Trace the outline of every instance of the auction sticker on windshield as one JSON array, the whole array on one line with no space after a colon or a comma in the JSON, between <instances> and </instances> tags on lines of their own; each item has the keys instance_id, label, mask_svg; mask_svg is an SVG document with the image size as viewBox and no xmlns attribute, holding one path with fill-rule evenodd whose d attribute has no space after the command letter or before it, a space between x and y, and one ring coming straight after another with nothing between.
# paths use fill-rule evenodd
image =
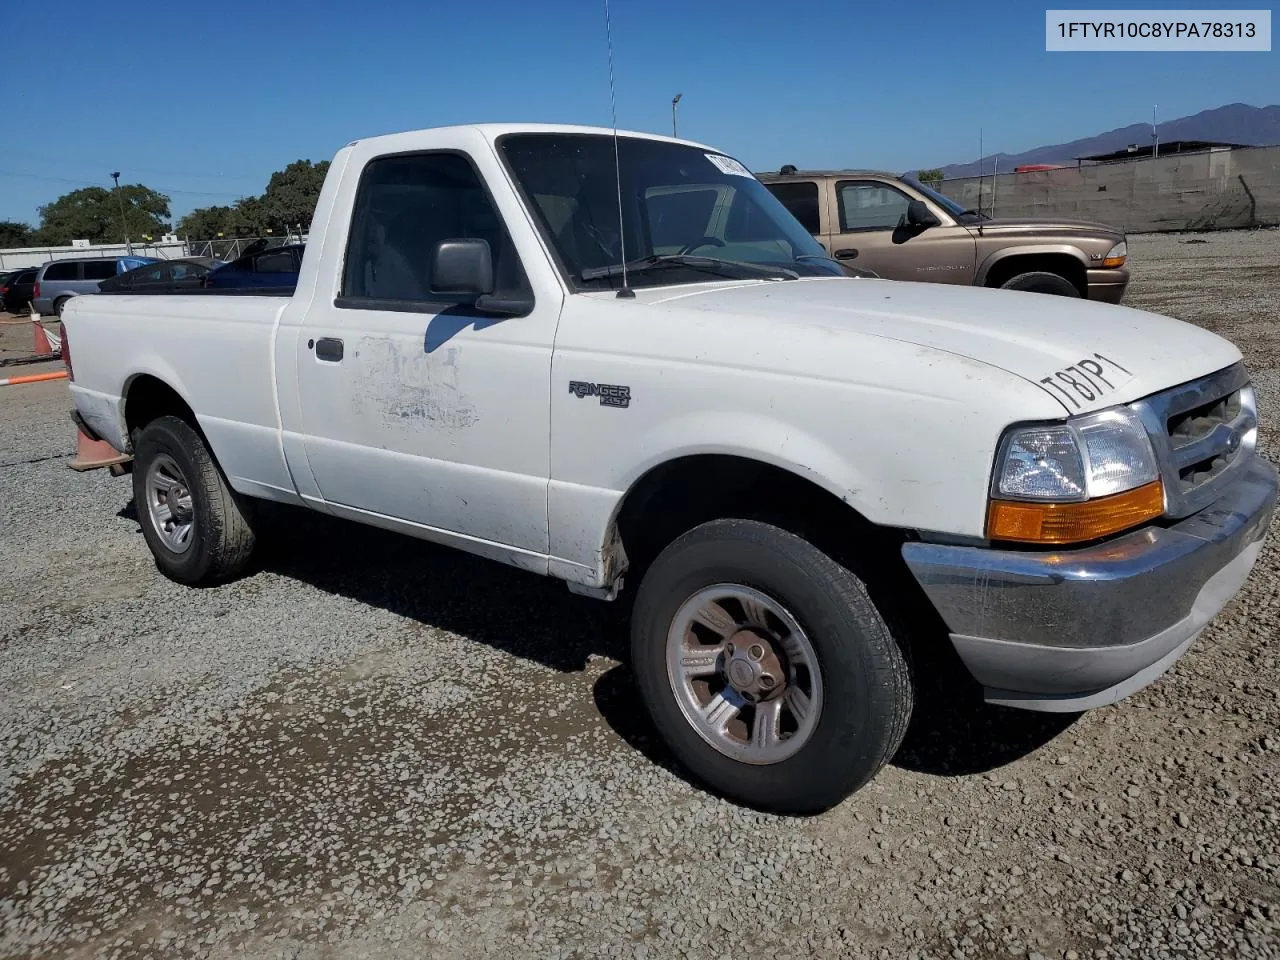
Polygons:
<instances>
[{"instance_id":1,"label":"auction sticker on windshield","mask_svg":"<svg viewBox=\"0 0 1280 960\"><path fill-rule=\"evenodd\" d=\"M714 154L705 154L708 160L721 172L725 174L752 177L751 172L737 160L726 156Z\"/></svg>"}]
</instances>

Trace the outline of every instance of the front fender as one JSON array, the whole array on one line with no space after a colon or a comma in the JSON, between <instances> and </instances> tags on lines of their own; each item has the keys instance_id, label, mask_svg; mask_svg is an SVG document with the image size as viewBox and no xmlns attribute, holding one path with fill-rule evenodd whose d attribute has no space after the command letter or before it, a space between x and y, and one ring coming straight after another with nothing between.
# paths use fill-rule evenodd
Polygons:
<instances>
[{"instance_id":1,"label":"front fender","mask_svg":"<svg viewBox=\"0 0 1280 960\"><path fill-rule=\"evenodd\" d=\"M987 256L979 265L975 275L974 286L985 286L987 276L996 264L1011 257L1022 256L1069 255L1080 263L1082 269L1087 270L1090 264L1089 257L1081 248L1069 243L1056 243L1054 244L1032 244L998 249Z\"/></svg>"},{"instance_id":2,"label":"front fender","mask_svg":"<svg viewBox=\"0 0 1280 960\"><path fill-rule=\"evenodd\" d=\"M625 464L614 464L614 480L606 487L591 487L551 479L548 496L552 575L593 587L606 586L612 577L612 532L626 497L650 472L666 464L699 455L730 455L770 465L812 482L840 499L864 517L876 513L876 494L856 466L815 435L780 420L761 415L748 416L740 412L698 411L662 422L632 440L636 455Z\"/></svg>"},{"instance_id":3,"label":"front fender","mask_svg":"<svg viewBox=\"0 0 1280 960\"><path fill-rule=\"evenodd\" d=\"M740 412L698 411L681 417L664 421L642 437L639 449L646 451L619 475L621 489L628 492L644 476L662 464L687 457L706 454L733 455L778 467L817 484L864 514L871 505L861 502L867 487L857 468L816 435L774 418Z\"/></svg>"}]
</instances>

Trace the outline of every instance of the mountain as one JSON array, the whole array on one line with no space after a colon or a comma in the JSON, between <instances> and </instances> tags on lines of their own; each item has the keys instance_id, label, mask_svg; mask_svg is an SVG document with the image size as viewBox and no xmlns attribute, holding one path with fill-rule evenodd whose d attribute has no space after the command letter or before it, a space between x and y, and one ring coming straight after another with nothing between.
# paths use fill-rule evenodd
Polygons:
<instances>
[{"instance_id":1,"label":"mountain","mask_svg":"<svg viewBox=\"0 0 1280 960\"><path fill-rule=\"evenodd\" d=\"M1249 145L1280 144L1280 105L1256 107L1241 103L1234 103L1178 119L1159 123L1158 129L1161 142L1180 140L1210 140ZM1093 136L1060 144L1041 146L1016 154L993 154L981 159L981 172L989 174L995 169L1007 172L1017 165L1043 163L1071 163L1078 157L1123 149L1130 144L1148 145L1152 142L1150 123L1138 123ZM946 178L978 176L979 162L949 164L942 168Z\"/></svg>"}]
</instances>

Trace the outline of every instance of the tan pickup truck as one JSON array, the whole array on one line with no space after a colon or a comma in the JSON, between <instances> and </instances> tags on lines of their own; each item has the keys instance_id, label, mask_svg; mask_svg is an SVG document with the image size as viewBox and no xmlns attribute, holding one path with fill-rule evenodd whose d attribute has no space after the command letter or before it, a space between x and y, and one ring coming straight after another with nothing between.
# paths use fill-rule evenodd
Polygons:
<instances>
[{"instance_id":1,"label":"tan pickup truck","mask_svg":"<svg viewBox=\"0 0 1280 960\"><path fill-rule=\"evenodd\" d=\"M1119 303L1128 284L1127 247L1123 232L1100 223L1059 219L991 218L962 206L920 182L888 173L871 171L799 171L788 164L780 172L756 175L839 263L890 279L985 286L1055 294Z\"/></svg>"}]
</instances>

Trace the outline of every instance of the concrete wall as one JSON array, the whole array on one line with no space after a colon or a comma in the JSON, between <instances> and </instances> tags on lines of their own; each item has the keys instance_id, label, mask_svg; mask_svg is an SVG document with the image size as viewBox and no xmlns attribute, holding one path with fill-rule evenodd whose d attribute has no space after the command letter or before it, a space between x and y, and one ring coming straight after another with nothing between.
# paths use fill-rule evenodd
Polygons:
<instances>
[{"instance_id":1,"label":"concrete wall","mask_svg":"<svg viewBox=\"0 0 1280 960\"><path fill-rule=\"evenodd\" d=\"M48 261L60 259L121 256L126 254L126 246L121 243L83 247L68 246L21 248L0 250L0 270L8 270L39 266ZM132 255L169 259L175 259L187 256L187 245L180 241L168 243L135 243L132 247Z\"/></svg>"},{"instance_id":2,"label":"concrete wall","mask_svg":"<svg viewBox=\"0 0 1280 960\"><path fill-rule=\"evenodd\" d=\"M1214 150L1133 161L982 178L980 193L978 177L943 181L940 191L967 207L989 212L994 204L995 216L1078 218L1105 222L1135 233L1280 225L1280 146Z\"/></svg>"}]
</instances>

